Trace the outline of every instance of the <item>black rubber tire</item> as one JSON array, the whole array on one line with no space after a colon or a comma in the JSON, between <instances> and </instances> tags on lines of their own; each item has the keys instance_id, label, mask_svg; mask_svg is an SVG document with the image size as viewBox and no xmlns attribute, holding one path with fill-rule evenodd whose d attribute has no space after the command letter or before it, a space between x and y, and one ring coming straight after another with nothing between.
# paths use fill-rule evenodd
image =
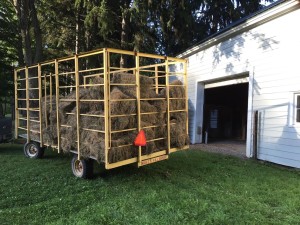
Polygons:
<instances>
[{"instance_id":1,"label":"black rubber tire","mask_svg":"<svg viewBox=\"0 0 300 225\"><path fill-rule=\"evenodd\" d=\"M77 155L74 155L71 161L71 165L72 171L74 175L74 176L85 179L89 179L93 177L93 160L89 159L80 159L79 161Z\"/></svg>"},{"instance_id":2,"label":"black rubber tire","mask_svg":"<svg viewBox=\"0 0 300 225\"><path fill-rule=\"evenodd\" d=\"M23 149L24 153L24 154L26 157L35 159L42 158L44 154L44 150L46 149L40 147L40 144L36 142L29 142L25 144Z\"/></svg>"}]
</instances>

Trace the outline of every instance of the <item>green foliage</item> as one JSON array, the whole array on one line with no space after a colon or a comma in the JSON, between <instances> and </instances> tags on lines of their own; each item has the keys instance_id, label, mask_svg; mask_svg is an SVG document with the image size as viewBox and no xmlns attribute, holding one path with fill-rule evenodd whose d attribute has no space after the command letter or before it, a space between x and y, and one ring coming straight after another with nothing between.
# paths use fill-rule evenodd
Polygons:
<instances>
[{"instance_id":1,"label":"green foliage","mask_svg":"<svg viewBox=\"0 0 300 225\"><path fill-rule=\"evenodd\" d=\"M21 145L4 144L0 146L0 175L1 179L0 194L0 220L2 225L9 224L298 224L300 217L299 213L300 207L299 171L273 165L216 154L206 153L197 150L174 153L169 160L138 168L127 166L101 173L99 165L95 163L96 175L95 180L83 180L75 178L71 172L70 163L71 157L67 155L62 156L50 150L46 151L45 158L40 160L33 160L23 157Z\"/></svg>"},{"instance_id":2,"label":"green foliage","mask_svg":"<svg viewBox=\"0 0 300 225\"><path fill-rule=\"evenodd\" d=\"M1 0L0 3L0 82L0 107L5 104L10 105L10 99L13 95L13 66L16 61L18 61L18 56L17 49L14 47L17 46L18 39L17 22L15 14L13 9L10 3L5 0Z\"/></svg>"}]
</instances>

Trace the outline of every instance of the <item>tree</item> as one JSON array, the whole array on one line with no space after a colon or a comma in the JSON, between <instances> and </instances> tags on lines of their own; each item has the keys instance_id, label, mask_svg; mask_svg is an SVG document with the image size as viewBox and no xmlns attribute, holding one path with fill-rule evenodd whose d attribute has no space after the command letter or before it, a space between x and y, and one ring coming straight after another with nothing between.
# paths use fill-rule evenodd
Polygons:
<instances>
[{"instance_id":1,"label":"tree","mask_svg":"<svg viewBox=\"0 0 300 225\"><path fill-rule=\"evenodd\" d=\"M0 11L0 81L1 79L0 86L0 114L5 114L7 111L6 106L11 102L10 100L13 95L13 65L17 62L22 62L23 56L22 51L18 48L20 45L17 26L17 21L14 15L14 11L9 1L5 0L0 0Z\"/></svg>"}]
</instances>

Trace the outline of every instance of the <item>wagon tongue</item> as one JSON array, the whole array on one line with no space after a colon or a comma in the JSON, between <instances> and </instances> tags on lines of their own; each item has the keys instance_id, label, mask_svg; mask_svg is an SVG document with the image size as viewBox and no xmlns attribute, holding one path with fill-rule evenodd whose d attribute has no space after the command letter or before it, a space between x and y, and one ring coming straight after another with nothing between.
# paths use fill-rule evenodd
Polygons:
<instances>
[{"instance_id":1,"label":"wagon tongue","mask_svg":"<svg viewBox=\"0 0 300 225\"><path fill-rule=\"evenodd\" d=\"M137 136L134 141L134 145L137 146L146 146L146 138L144 130L140 130Z\"/></svg>"}]
</instances>

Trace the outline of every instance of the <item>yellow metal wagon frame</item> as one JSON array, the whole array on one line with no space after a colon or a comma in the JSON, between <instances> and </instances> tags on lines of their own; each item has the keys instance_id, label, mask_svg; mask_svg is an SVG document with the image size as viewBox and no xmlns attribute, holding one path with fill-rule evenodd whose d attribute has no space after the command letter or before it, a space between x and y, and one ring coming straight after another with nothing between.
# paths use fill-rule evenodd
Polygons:
<instances>
[{"instance_id":1,"label":"yellow metal wagon frame","mask_svg":"<svg viewBox=\"0 0 300 225\"><path fill-rule=\"evenodd\" d=\"M170 141L170 113L178 111L185 112L188 119L187 80L187 61L183 59L162 56L137 52L121 50L109 48L104 48L93 51L67 57L51 60L33 65L15 69L14 73L15 89L15 109L16 113L15 126L15 138L20 137L26 138L28 143L35 141L39 143L40 147L49 146L61 153L61 147L60 145L61 139L60 127L68 125L60 124L58 107L56 107L57 119L57 145L54 146L44 141L42 131L44 127L41 121L43 117L42 104L47 104L46 99L43 103L41 97L49 95L51 104L55 97L56 106L60 104L60 92L64 89L71 89L76 92L76 96L77 146L77 151L72 151L77 154L78 160L81 158L80 143L80 117L85 115L80 113L79 108L83 101L96 101L92 99L80 99L79 94L79 88L86 87L93 85L88 83L88 78L95 76L102 76L104 79L104 98L97 101L104 103L104 115L87 115L103 117L105 124L105 130L91 130L91 132L97 132L102 133L105 137L105 168L109 169L128 164L137 163L138 167L162 160L167 159L170 153L183 149L188 149L188 145L181 148L171 148ZM137 126L135 130L139 131L146 128L141 126L141 101L146 99L140 99L140 81L139 76L145 74L150 74L154 81L154 88L157 94L160 88L166 88L167 114L167 136L168 144L166 149L147 155L142 155L141 147L139 147L138 156L136 157L112 163L108 162L108 152L111 146L111 138L112 132L117 132L111 130L110 122L112 117L109 107L111 86L109 77L114 73L130 71L136 75L136 99L125 99L122 101L130 101L135 100L137 105L137 113L130 116L137 116ZM170 77L180 77L185 87L185 109L181 110L171 110L169 93L170 83ZM79 69L79 59L88 60L88 58L95 56L102 58L104 66L96 68ZM128 68L122 68L111 64L111 57L113 53L119 57L125 56L134 59L134 67ZM75 79L75 84L69 85L60 85L60 79L72 75ZM60 71L60 63L71 63L73 67L72 71ZM141 60L149 59L156 62L149 65L142 65ZM38 97L33 99L30 95L30 91L38 91ZM39 134L39 139L35 140L30 136L34 132ZM38 124L39 130L33 130L30 126L35 123ZM159 78L165 78L165 84L159 84ZM38 71L35 76L29 75L32 70ZM31 80L37 83L36 88L30 85ZM54 69L52 73L43 68L50 67ZM180 67L180 69L170 70L172 66ZM188 132L188 121L187 119L185 126L186 131ZM80 84L80 76L83 76L83 84ZM31 116L31 112L36 112L36 116ZM31 106L31 101L36 103L34 107ZM21 91L25 92L25 96L20 95ZM25 121L26 126L23 126L21 121ZM146 140L148 142L157 140ZM117 115L121 117L127 115ZM55 88L52 86L55 82ZM124 130L118 131L123 133Z\"/></svg>"}]
</instances>

